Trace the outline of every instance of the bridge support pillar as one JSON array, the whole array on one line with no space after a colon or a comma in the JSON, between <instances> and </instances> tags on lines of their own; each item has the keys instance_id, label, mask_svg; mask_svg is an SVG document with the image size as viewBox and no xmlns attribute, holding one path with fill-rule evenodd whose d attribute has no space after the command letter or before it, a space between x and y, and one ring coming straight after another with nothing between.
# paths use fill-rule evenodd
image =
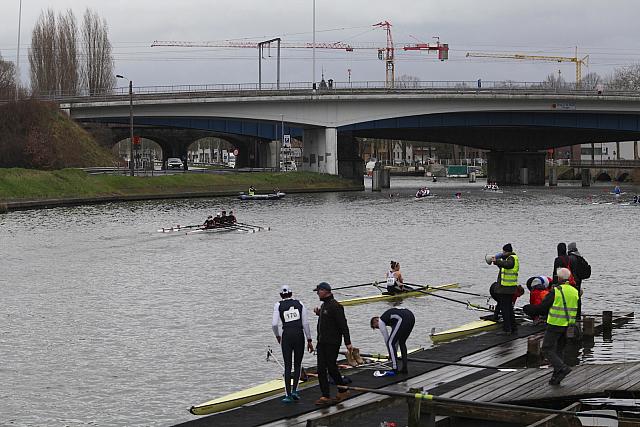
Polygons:
<instances>
[{"instance_id":1,"label":"bridge support pillar","mask_svg":"<svg viewBox=\"0 0 640 427\"><path fill-rule=\"evenodd\" d=\"M555 186L557 186L558 177L557 166L553 165L555 166L550 166L549 171L549 185L550 187Z\"/></svg>"},{"instance_id":2,"label":"bridge support pillar","mask_svg":"<svg viewBox=\"0 0 640 427\"><path fill-rule=\"evenodd\" d=\"M545 152L501 152L493 151L488 153L488 181L494 181L502 185L532 185L545 186Z\"/></svg>"},{"instance_id":3,"label":"bridge support pillar","mask_svg":"<svg viewBox=\"0 0 640 427\"><path fill-rule=\"evenodd\" d=\"M581 168L581 173L582 187L590 187L591 181L591 170L588 168Z\"/></svg>"},{"instance_id":4,"label":"bridge support pillar","mask_svg":"<svg viewBox=\"0 0 640 427\"><path fill-rule=\"evenodd\" d=\"M364 187L364 176L365 172L364 167L364 162L358 152L358 145L355 138L351 132L340 132L338 136L337 153L338 173L341 177L359 182Z\"/></svg>"},{"instance_id":5,"label":"bridge support pillar","mask_svg":"<svg viewBox=\"0 0 640 427\"><path fill-rule=\"evenodd\" d=\"M338 142L337 128L321 128L319 129L305 129L303 137L303 170L338 175L338 152L337 148Z\"/></svg>"}]
</instances>

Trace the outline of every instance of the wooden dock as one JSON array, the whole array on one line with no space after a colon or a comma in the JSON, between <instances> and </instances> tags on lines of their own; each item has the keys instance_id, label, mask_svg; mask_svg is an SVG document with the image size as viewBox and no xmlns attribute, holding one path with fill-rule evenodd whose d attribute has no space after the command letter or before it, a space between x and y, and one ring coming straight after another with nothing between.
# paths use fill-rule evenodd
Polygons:
<instances>
[{"instance_id":1,"label":"wooden dock","mask_svg":"<svg viewBox=\"0 0 640 427\"><path fill-rule=\"evenodd\" d=\"M381 421L396 421L398 426L418 426L491 425L498 412L507 425L530 425L548 418L545 425L572 425L572 417L556 413L547 413L552 409L539 409L529 406L547 404L548 408L576 410L581 406L573 402L583 397L605 397L614 395L637 396L640 392L640 363L588 365L576 366L558 388L548 384L552 369L529 368L511 372L498 372L494 369L410 363L409 374L395 377L374 377L369 370L350 375L354 386L369 388L371 392L354 392L350 398L337 405L319 409L312 404L321 395L317 385L301 390L302 400L292 405L280 403L281 396L273 397L226 412L198 418L180 425L190 427L213 426L219 427L230 426L350 426L354 423L364 426L379 426ZM524 364L533 342L539 342L544 330L544 325L527 324L520 326L518 336L501 336L488 332L431 348L415 354L416 358L444 360L493 366L515 366ZM408 399L384 395L385 392L405 393L409 390L472 403L461 405L444 404L426 400ZM481 410L468 405L501 405L506 403L517 404L527 409L528 416L521 410ZM613 316L613 324L618 326L633 319L633 313L619 313ZM594 331L602 332L602 321L596 320ZM469 418L476 421L465 424L458 421ZM480 424L483 419L491 421Z\"/></svg>"}]
</instances>

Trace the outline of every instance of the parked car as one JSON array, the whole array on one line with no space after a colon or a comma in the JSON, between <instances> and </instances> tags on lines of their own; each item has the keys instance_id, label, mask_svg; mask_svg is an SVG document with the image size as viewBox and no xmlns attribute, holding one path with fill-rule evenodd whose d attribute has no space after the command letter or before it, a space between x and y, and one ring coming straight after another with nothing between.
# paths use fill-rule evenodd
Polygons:
<instances>
[{"instance_id":1,"label":"parked car","mask_svg":"<svg viewBox=\"0 0 640 427\"><path fill-rule=\"evenodd\" d=\"M167 169L181 169L183 168L183 164L181 160L178 158L168 158L167 163Z\"/></svg>"}]
</instances>

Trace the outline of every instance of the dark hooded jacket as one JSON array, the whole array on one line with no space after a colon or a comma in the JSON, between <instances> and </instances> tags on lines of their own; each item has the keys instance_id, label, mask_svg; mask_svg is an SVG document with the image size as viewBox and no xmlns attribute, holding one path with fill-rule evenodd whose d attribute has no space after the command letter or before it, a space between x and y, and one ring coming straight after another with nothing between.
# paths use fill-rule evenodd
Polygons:
<instances>
[{"instance_id":1,"label":"dark hooded jacket","mask_svg":"<svg viewBox=\"0 0 640 427\"><path fill-rule=\"evenodd\" d=\"M554 262L552 278L553 278L552 284L558 284L557 269L560 268L567 268L574 272L576 267L576 263L575 258L571 257L567 254L567 248L565 243L562 242L557 245L557 252L558 256L555 258Z\"/></svg>"}]
</instances>

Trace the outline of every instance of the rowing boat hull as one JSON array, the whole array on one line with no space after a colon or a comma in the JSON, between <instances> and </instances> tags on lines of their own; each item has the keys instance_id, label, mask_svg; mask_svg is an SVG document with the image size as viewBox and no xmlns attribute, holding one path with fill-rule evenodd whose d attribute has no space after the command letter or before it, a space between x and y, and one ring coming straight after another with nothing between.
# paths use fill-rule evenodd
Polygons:
<instances>
[{"instance_id":1,"label":"rowing boat hull","mask_svg":"<svg viewBox=\"0 0 640 427\"><path fill-rule=\"evenodd\" d=\"M481 319L467 323L463 325L443 331L431 334L430 337L433 343L439 343L486 331L497 329L501 325L498 323L493 321Z\"/></svg>"},{"instance_id":2,"label":"rowing boat hull","mask_svg":"<svg viewBox=\"0 0 640 427\"><path fill-rule=\"evenodd\" d=\"M250 388L229 394L191 407L190 412L195 415L205 415L224 411L236 408L245 404L270 396L283 392L284 388L284 379L276 379Z\"/></svg>"},{"instance_id":3,"label":"rowing boat hull","mask_svg":"<svg viewBox=\"0 0 640 427\"><path fill-rule=\"evenodd\" d=\"M283 198L286 194L281 192L277 192L279 193L268 194L250 195L246 194L242 194L238 197L239 199L244 201L249 200L275 200Z\"/></svg>"},{"instance_id":4,"label":"rowing boat hull","mask_svg":"<svg viewBox=\"0 0 640 427\"><path fill-rule=\"evenodd\" d=\"M255 401L284 392L285 387L283 379L275 379L256 386L220 397L191 407L190 412L195 415L206 415L230 410ZM303 386L316 383L318 381L316 376L309 372L308 377L306 381L300 381L300 386ZM388 360L388 355L377 354L373 355L367 359L381 361ZM410 350L409 354L415 353L423 349L419 348ZM345 367L346 371L352 367Z\"/></svg>"},{"instance_id":5,"label":"rowing boat hull","mask_svg":"<svg viewBox=\"0 0 640 427\"><path fill-rule=\"evenodd\" d=\"M411 291L393 295L383 294L372 296L354 298L340 301L340 304L344 306L350 306L364 304L387 301L398 301L412 297L423 297L434 291L441 289L449 289L458 287L458 283L453 283L425 288L423 292Z\"/></svg>"}]
</instances>

